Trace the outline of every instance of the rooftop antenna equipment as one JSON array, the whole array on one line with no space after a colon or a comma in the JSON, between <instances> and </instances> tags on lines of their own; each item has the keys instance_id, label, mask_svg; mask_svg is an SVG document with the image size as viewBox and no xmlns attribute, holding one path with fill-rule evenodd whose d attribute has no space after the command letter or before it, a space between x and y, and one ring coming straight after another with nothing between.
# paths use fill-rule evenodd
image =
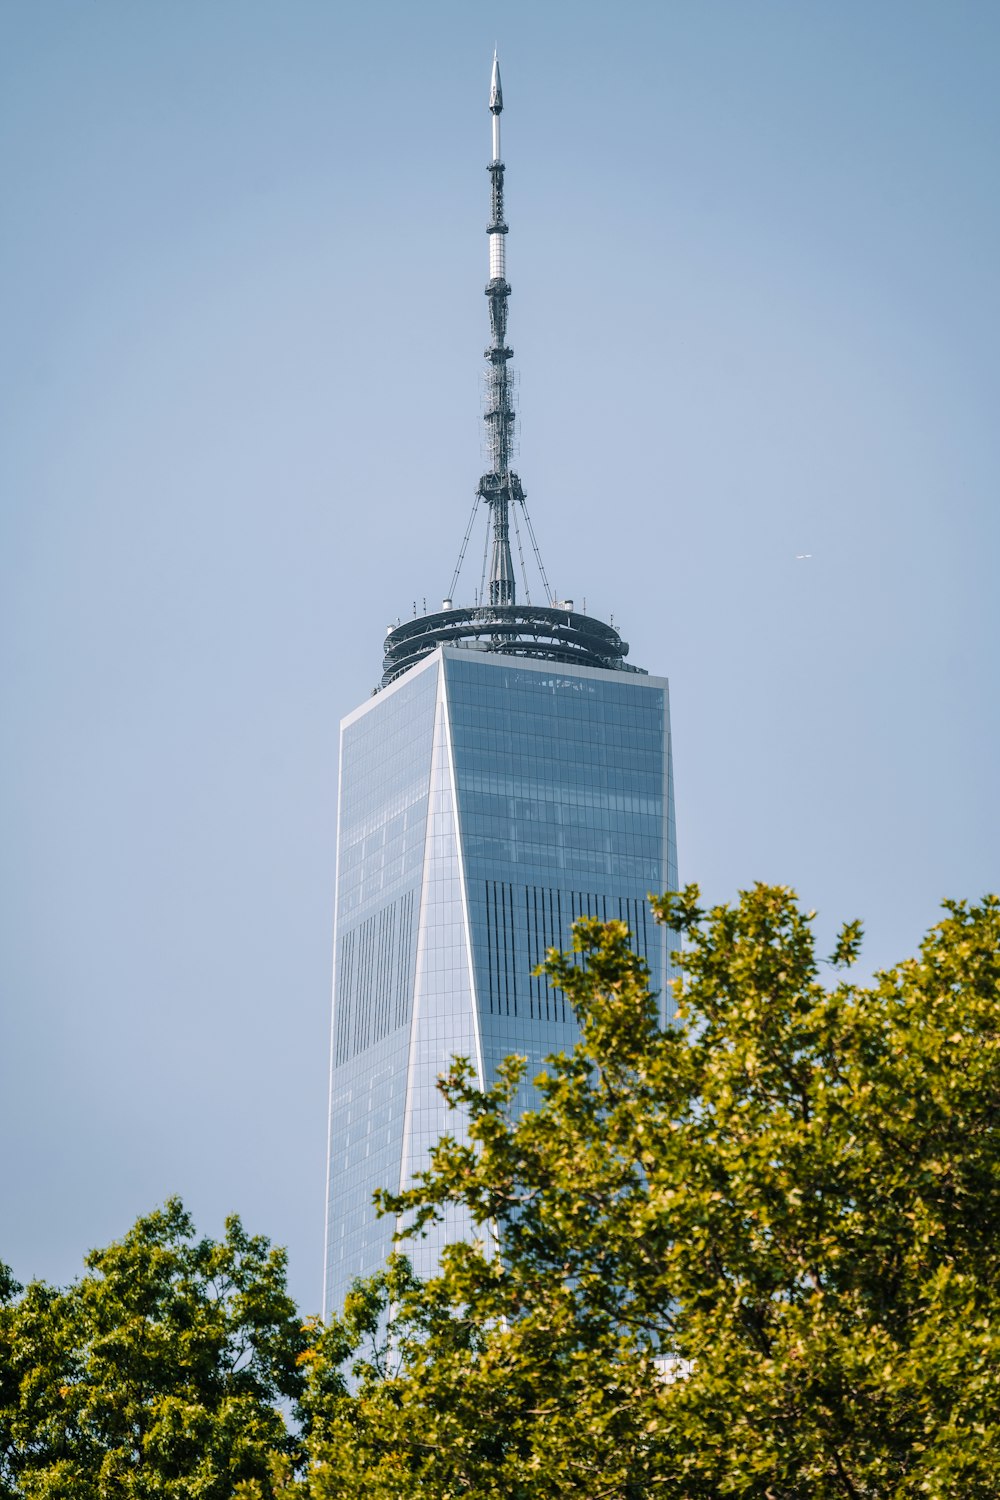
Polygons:
<instances>
[{"instance_id":1,"label":"rooftop antenna equipment","mask_svg":"<svg viewBox=\"0 0 1000 1500\"><path fill-rule=\"evenodd\" d=\"M489 98L493 154L488 166L491 183L491 213L488 225L489 278L485 290L489 305L490 341L485 353L484 446L489 469L481 478L451 584L440 611L416 617L416 603L413 620L390 631L384 642L382 687L387 686L439 646L462 647L554 662L577 663L601 669L642 671L625 663L628 647L614 628L575 609L572 600L557 601L552 595L529 516L520 479L511 467L515 451L515 378L510 366L513 352L506 343L509 287L506 277L506 224L504 216L504 165L501 154L500 116L503 108L499 61L494 51ZM481 501L486 501L490 519L484 540L482 576L471 607L455 606L459 576ZM520 508L544 589L545 604L531 604L517 512ZM524 582L524 602L518 603L510 536L512 518Z\"/></svg>"},{"instance_id":2,"label":"rooftop antenna equipment","mask_svg":"<svg viewBox=\"0 0 1000 1500\"><path fill-rule=\"evenodd\" d=\"M501 154L501 117L503 102L498 56L494 51L489 102L492 125L492 158L488 168L491 179L491 217L487 229L489 248L489 280L485 289L489 304L491 339L484 356L487 360L485 421L487 455L492 469L481 477L477 493L490 507L493 540L489 573L489 601L491 605L513 605L516 601L515 579L509 540L509 516L511 504L523 503L523 492L519 478L511 469L515 416L513 384L508 366L513 352L506 344L508 301L511 289L506 279L506 237L509 229L504 219L504 165Z\"/></svg>"}]
</instances>

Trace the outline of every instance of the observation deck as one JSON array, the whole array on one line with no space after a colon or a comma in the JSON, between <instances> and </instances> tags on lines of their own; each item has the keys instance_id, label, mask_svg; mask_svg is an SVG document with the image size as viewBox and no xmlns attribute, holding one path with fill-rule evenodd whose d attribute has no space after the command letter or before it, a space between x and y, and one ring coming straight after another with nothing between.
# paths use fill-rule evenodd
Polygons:
<instances>
[{"instance_id":1,"label":"observation deck","mask_svg":"<svg viewBox=\"0 0 1000 1500\"><path fill-rule=\"evenodd\" d=\"M571 600L560 605L546 606L522 604L451 607L448 602L439 612L419 616L388 630L385 640L381 687L385 687L442 645L531 659L637 673L644 670L624 662L630 648L614 627L573 609Z\"/></svg>"}]
</instances>

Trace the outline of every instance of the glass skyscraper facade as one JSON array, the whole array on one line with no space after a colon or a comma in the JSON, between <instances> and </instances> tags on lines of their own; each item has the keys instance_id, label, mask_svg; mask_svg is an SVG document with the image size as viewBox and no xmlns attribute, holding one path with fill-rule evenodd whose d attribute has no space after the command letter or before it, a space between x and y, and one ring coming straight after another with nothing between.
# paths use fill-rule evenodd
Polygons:
<instances>
[{"instance_id":1,"label":"glass skyscraper facade","mask_svg":"<svg viewBox=\"0 0 1000 1500\"><path fill-rule=\"evenodd\" d=\"M339 801L326 1280L326 1309L338 1309L353 1278L379 1269L391 1247L394 1224L375 1217L371 1196L377 1187L400 1188L426 1163L429 1147L446 1131L462 1136L462 1120L448 1111L435 1085L453 1054L469 1057L481 1082L488 1085L501 1058L514 1051L528 1056L530 1080L547 1054L573 1046L577 1026L562 997L531 973L550 947L569 947L573 920L583 914L625 920L648 963L668 1021L668 935L653 922L646 895L677 886L667 681L643 673L514 655L468 643L436 646L342 722ZM408 1248L420 1273L430 1271L442 1243L466 1230L457 1218ZM520 1103L531 1102L530 1081Z\"/></svg>"}]
</instances>

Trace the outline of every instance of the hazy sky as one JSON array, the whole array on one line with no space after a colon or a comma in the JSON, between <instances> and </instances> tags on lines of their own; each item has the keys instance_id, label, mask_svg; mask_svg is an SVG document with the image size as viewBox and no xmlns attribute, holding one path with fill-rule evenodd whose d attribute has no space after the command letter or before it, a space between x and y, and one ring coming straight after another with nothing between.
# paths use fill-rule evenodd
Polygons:
<instances>
[{"instance_id":1,"label":"hazy sky","mask_svg":"<svg viewBox=\"0 0 1000 1500\"><path fill-rule=\"evenodd\" d=\"M20 1275L69 1280L86 1251L177 1191L211 1234L230 1210L291 1249L292 1287L308 1310L320 1302L338 722L377 682L385 623L446 592L480 469L479 375L487 333L488 78L495 40L503 63L510 331L521 383L521 477L554 587L620 625L636 663L671 677L681 873L719 900L759 878L796 885L827 938L841 918L865 919L869 967L907 955L944 898L997 889L1000 198L1000 6L920 3L394 4L4 0L0 5L0 670L2 678L0 1131L4 1142L0 1253ZM478 582L478 560L463 574L462 601Z\"/></svg>"}]
</instances>

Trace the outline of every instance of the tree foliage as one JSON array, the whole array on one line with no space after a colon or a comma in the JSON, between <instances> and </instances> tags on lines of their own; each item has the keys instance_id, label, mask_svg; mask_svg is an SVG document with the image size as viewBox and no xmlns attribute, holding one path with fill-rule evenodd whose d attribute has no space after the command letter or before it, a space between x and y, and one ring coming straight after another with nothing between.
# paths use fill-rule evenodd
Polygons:
<instances>
[{"instance_id":1,"label":"tree foliage","mask_svg":"<svg viewBox=\"0 0 1000 1500\"><path fill-rule=\"evenodd\" d=\"M444 1138L409 1191L382 1195L381 1210L398 1218L403 1242L460 1204L479 1228L479 1241L450 1245L430 1282L416 1281L403 1254L353 1290L339 1319L302 1325L285 1290L285 1255L229 1219L222 1242L199 1238L178 1200L139 1221L120 1242L87 1257L85 1275L70 1288L22 1287L0 1266L0 1500L457 1500L632 1500L659 1495L675 1500L997 1500L1000 1483L1000 900L950 904L915 956L861 986L846 976L862 941L859 923L845 926L829 959L816 958L812 921L788 889L757 886L732 905L703 910L696 887L654 903L662 920L685 937L676 1023L661 1031L646 972L621 923L578 922L571 956L550 953L545 970L580 1020L579 1046L547 1061L534 1111L514 1118L524 1059L509 1058L485 1091L459 1058L441 1086L469 1122L468 1139Z\"/></svg>"},{"instance_id":2,"label":"tree foliage","mask_svg":"<svg viewBox=\"0 0 1000 1500\"><path fill-rule=\"evenodd\" d=\"M293 1452L293 1438L282 1414L301 1394L306 1335L285 1288L285 1252L246 1232L236 1216L227 1220L224 1240L196 1239L192 1223L179 1200L172 1199L160 1210L140 1219L121 1241L86 1257L86 1274L64 1291L37 1282L22 1290L9 1275L0 1281L0 1496L10 1500L221 1500L241 1481L261 1481L257 1493L269 1494L271 1460Z\"/></svg>"},{"instance_id":3,"label":"tree foliage","mask_svg":"<svg viewBox=\"0 0 1000 1500\"><path fill-rule=\"evenodd\" d=\"M858 954L860 924L846 925L829 960L817 959L812 922L786 888L757 886L734 905L703 909L695 886L656 903L661 919L685 937L677 1024L662 1032L644 968L620 923L578 922L574 955L550 954L545 971L571 1001L582 1028L578 1047L548 1061L537 1109L515 1120L511 1107L525 1063L511 1058L484 1092L460 1059L441 1086L470 1122L468 1144L446 1137L411 1190L381 1198L414 1234L454 1203L469 1209L482 1239L447 1249L438 1276L420 1286L401 1257L351 1295L344 1314L311 1345L312 1494L386 1500L422 1496L517 1500L662 1496L784 1500L826 1496L996 1500L1000 1487L1000 902L950 903L914 958L860 986L839 974Z\"/></svg>"}]
</instances>

